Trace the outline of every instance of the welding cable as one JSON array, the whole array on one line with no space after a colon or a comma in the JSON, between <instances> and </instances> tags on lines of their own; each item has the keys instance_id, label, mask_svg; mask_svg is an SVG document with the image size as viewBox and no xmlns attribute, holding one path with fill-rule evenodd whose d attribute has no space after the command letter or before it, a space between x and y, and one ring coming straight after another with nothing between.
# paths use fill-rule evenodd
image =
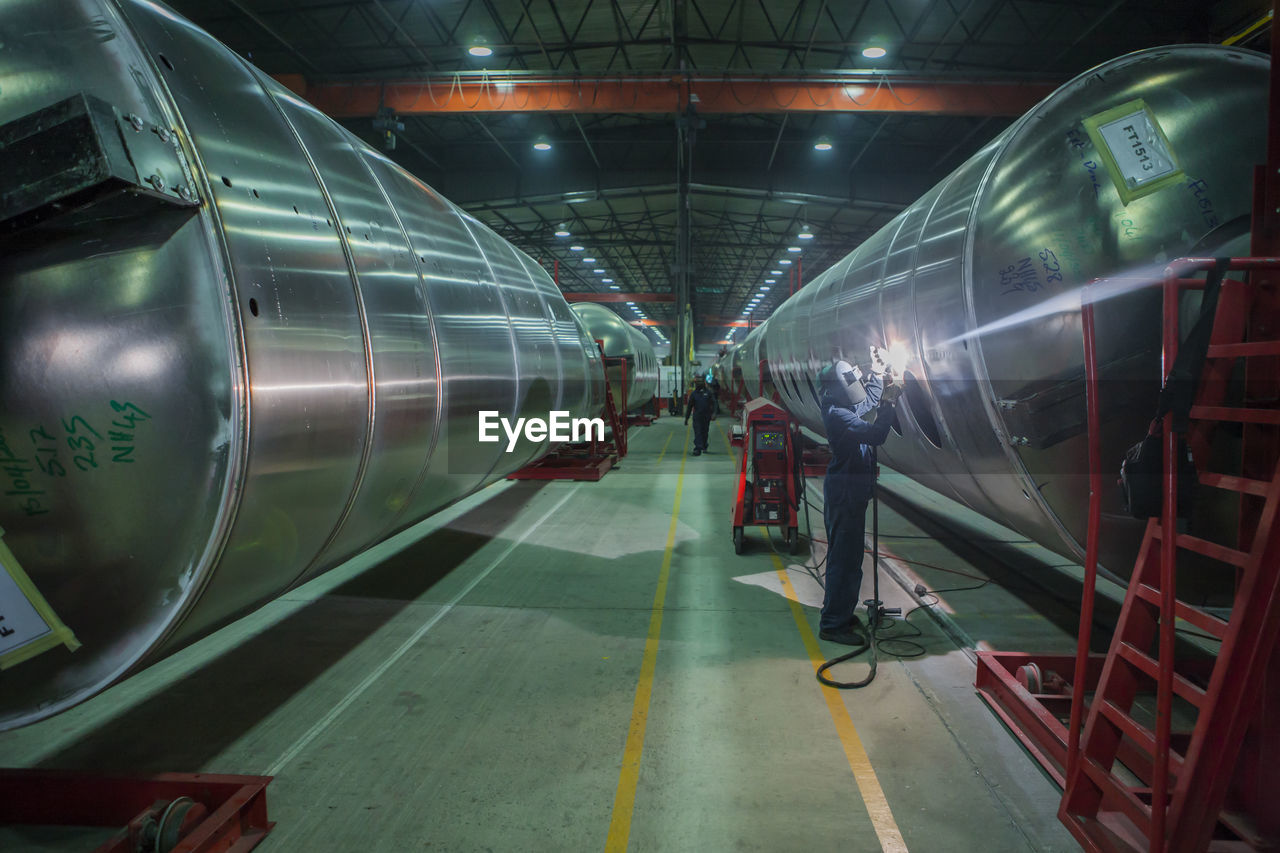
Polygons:
<instances>
[{"instance_id":1,"label":"welding cable","mask_svg":"<svg viewBox=\"0 0 1280 853\"><path fill-rule=\"evenodd\" d=\"M911 614L931 604L921 604L900 618L882 616L879 624L868 632L868 641L849 652L824 662L817 671L816 676L818 681L827 686L839 689L857 689L869 685L876 677L880 655L904 660L922 657L928 652L923 644L914 641L923 636L923 632L908 620ZM849 682L840 682L828 677L826 673L833 666L856 657L870 650L869 672L863 679ZM902 624L910 629L910 634L904 631L891 634L887 632Z\"/></svg>"},{"instance_id":2,"label":"welding cable","mask_svg":"<svg viewBox=\"0 0 1280 853\"><path fill-rule=\"evenodd\" d=\"M805 563L797 564L818 584L819 588L825 589L825 583L823 577L819 576L816 570L820 568L825 562L825 554L824 557L819 563L812 565ZM765 535L771 549L777 557L785 562L786 557L792 556L782 554L773 542L769 526L764 526Z\"/></svg>"},{"instance_id":3,"label":"welding cable","mask_svg":"<svg viewBox=\"0 0 1280 853\"><path fill-rule=\"evenodd\" d=\"M812 524L809 512L810 508L818 509L808 500L807 493L808 489L807 477L804 473L802 461L798 466L799 472L800 491L799 500L804 506L804 513L806 534L811 543L818 542L826 544L825 540L814 537L812 531ZM803 564L810 576L825 590L825 581L817 575L817 570L825 566L826 560L825 552L823 558L814 565Z\"/></svg>"},{"instance_id":4,"label":"welding cable","mask_svg":"<svg viewBox=\"0 0 1280 853\"><path fill-rule=\"evenodd\" d=\"M914 639L923 637L923 631L916 625L908 621L911 614L926 606L918 605L900 618L886 616L875 634L879 653L899 659L912 659L924 656L927 650L921 643L917 643ZM899 625L905 626L902 632L891 634L885 632ZM885 644L892 644L898 647L905 647L904 651L895 651L885 648ZM909 634L905 629L911 629Z\"/></svg>"},{"instance_id":5,"label":"welding cable","mask_svg":"<svg viewBox=\"0 0 1280 853\"><path fill-rule=\"evenodd\" d=\"M865 644L855 647L854 650L832 659L826 661L818 669L816 675L818 681L824 685L839 689L855 689L867 686L874 680L877 672L878 659L873 635L868 634L868 639ZM827 677L825 673L835 665L858 656L870 650L869 671L866 677L858 681L846 682L839 682Z\"/></svg>"}]
</instances>

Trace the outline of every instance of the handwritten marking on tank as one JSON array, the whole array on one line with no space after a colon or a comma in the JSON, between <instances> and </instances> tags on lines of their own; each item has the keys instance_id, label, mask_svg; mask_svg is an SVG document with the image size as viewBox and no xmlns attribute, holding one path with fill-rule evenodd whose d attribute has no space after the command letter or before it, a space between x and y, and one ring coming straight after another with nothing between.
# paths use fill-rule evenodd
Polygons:
<instances>
[{"instance_id":1,"label":"handwritten marking on tank","mask_svg":"<svg viewBox=\"0 0 1280 853\"><path fill-rule=\"evenodd\" d=\"M73 451L81 451L72 456L72 460L78 470L83 471L98 467L96 453L97 445L87 436L90 434L102 441L102 435L95 429L80 415L74 415L69 419L62 419L61 424L66 434L66 443Z\"/></svg>"},{"instance_id":2,"label":"handwritten marking on tank","mask_svg":"<svg viewBox=\"0 0 1280 853\"><path fill-rule=\"evenodd\" d=\"M1000 284L1003 296L1016 292L1036 292L1042 288L1038 275L1029 256L1000 269Z\"/></svg>"},{"instance_id":3,"label":"handwritten marking on tank","mask_svg":"<svg viewBox=\"0 0 1280 853\"><path fill-rule=\"evenodd\" d=\"M0 470L5 474L5 497L18 498L17 503L27 516L34 516L47 513L49 509L44 503L45 490L37 486L31 475L37 470L31 459L19 456L10 445L3 431L0 429Z\"/></svg>"},{"instance_id":4,"label":"handwritten marking on tank","mask_svg":"<svg viewBox=\"0 0 1280 853\"><path fill-rule=\"evenodd\" d=\"M1133 217L1129 214L1127 210L1122 210L1113 216L1118 222L1121 234L1128 239L1138 239L1141 235L1141 227L1137 225Z\"/></svg>"},{"instance_id":5,"label":"handwritten marking on tank","mask_svg":"<svg viewBox=\"0 0 1280 853\"><path fill-rule=\"evenodd\" d=\"M113 400L109 403L116 416L111 422L108 437L111 442L112 462L133 464L133 455L136 448L136 430L139 423L151 420L151 416L131 402L120 402Z\"/></svg>"},{"instance_id":6,"label":"handwritten marking on tank","mask_svg":"<svg viewBox=\"0 0 1280 853\"><path fill-rule=\"evenodd\" d=\"M46 474L53 477L65 477L67 473L65 466L58 458L60 448L57 437L42 426L38 426L27 432L36 452L35 463Z\"/></svg>"},{"instance_id":7,"label":"handwritten marking on tank","mask_svg":"<svg viewBox=\"0 0 1280 853\"><path fill-rule=\"evenodd\" d=\"M1202 216L1206 227L1210 229L1214 228L1221 224L1217 214L1205 180L1201 179L1188 179L1185 185L1187 189L1193 193L1196 205Z\"/></svg>"},{"instance_id":8,"label":"handwritten marking on tank","mask_svg":"<svg viewBox=\"0 0 1280 853\"><path fill-rule=\"evenodd\" d=\"M1067 132L1066 137L1068 145L1078 156L1090 179L1093 197L1097 199L1100 189L1100 184L1097 176L1098 164L1095 160L1086 156L1090 147L1088 138L1078 130L1073 128Z\"/></svg>"},{"instance_id":9,"label":"handwritten marking on tank","mask_svg":"<svg viewBox=\"0 0 1280 853\"><path fill-rule=\"evenodd\" d=\"M27 430L32 456L20 455L0 430L0 468L7 480L4 496L18 498L18 505L29 517L50 512L47 491L38 480L41 474L52 479L66 477L70 470L88 472L100 468L100 463L134 464L139 427L152 420L152 416L132 402L108 400L112 415L105 436L85 415L75 414L58 420L61 430L40 423Z\"/></svg>"},{"instance_id":10,"label":"handwritten marking on tank","mask_svg":"<svg viewBox=\"0 0 1280 853\"><path fill-rule=\"evenodd\" d=\"M1034 260L1032 256L1025 257L999 270L1002 295L1018 292L1034 293L1050 285L1063 282L1062 266L1056 253L1050 248L1046 247L1036 253Z\"/></svg>"},{"instance_id":11,"label":"handwritten marking on tank","mask_svg":"<svg viewBox=\"0 0 1280 853\"><path fill-rule=\"evenodd\" d=\"M1046 284L1059 283L1063 281L1060 264L1056 255L1051 249L1046 248L1037 253L1039 259L1046 276L1045 279Z\"/></svg>"}]
</instances>

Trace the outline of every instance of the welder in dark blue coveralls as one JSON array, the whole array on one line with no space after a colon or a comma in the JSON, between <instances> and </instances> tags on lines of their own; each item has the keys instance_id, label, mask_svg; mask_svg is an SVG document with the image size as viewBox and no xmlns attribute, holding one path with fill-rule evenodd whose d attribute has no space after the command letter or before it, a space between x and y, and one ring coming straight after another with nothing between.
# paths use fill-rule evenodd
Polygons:
<instances>
[{"instance_id":1,"label":"welder in dark blue coveralls","mask_svg":"<svg viewBox=\"0 0 1280 853\"><path fill-rule=\"evenodd\" d=\"M692 417L694 426L694 446L692 455L697 456L707 450L709 423L714 419L716 412L716 406L714 398L707 386L704 378L698 375L695 380L695 386L687 401L685 423Z\"/></svg>"},{"instance_id":2,"label":"welder in dark blue coveralls","mask_svg":"<svg viewBox=\"0 0 1280 853\"><path fill-rule=\"evenodd\" d=\"M871 375L863 382L859 370L844 360L825 367L819 376L821 389L819 404L832 457L824 483L824 518L828 540L824 598L819 625L821 639L848 645L862 645L868 641L857 612L862 575L866 510L873 493L875 477L873 447L884 443L896 419L895 402L903 387L899 384L886 384L887 369L879 350L873 346Z\"/></svg>"}]
</instances>

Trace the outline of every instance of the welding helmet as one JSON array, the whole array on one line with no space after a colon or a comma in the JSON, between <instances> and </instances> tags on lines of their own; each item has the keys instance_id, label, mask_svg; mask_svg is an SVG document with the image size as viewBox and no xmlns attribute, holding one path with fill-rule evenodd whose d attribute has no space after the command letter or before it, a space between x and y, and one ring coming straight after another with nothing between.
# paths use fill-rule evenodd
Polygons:
<instances>
[{"instance_id":1,"label":"welding helmet","mask_svg":"<svg viewBox=\"0 0 1280 853\"><path fill-rule=\"evenodd\" d=\"M866 394L861 382L861 372L857 367L844 360L838 360L823 368L819 375L819 381L824 392L835 405L853 409L865 400Z\"/></svg>"}]
</instances>

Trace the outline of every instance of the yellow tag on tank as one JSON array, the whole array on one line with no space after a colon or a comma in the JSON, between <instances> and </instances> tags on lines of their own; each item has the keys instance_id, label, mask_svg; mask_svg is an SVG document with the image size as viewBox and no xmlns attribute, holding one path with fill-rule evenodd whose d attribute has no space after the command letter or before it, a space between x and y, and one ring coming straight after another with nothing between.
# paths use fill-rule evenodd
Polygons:
<instances>
[{"instance_id":1,"label":"yellow tag on tank","mask_svg":"<svg viewBox=\"0 0 1280 853\"><path fill-rule=\"evenodd\" d=\"M72 652L81 645L71 630L64 625L19 564L12 552L3 542L3 530L0 528L0 670L6 669L59 645L64 645Z\"/></svg>"},{"instance_id":2,"label":"yellow tag on tank","mask_svg":"<svg viewBox=\"0 0 1280 853\"><path fill-rule=\"evenodd\" d=\"M1184 173L1169 142L1150 107L1141 99L1134 99L1084 120L1084 126L1117 190L1123 205L1180 181Z\"/></svg>"}]
</instances>

